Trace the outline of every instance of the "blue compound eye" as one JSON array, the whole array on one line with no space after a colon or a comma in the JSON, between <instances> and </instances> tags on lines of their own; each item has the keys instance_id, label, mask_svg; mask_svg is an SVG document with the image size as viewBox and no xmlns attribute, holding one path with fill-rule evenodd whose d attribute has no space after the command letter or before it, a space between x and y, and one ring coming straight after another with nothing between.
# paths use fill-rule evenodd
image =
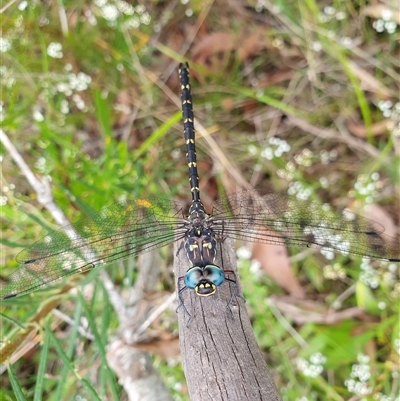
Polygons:
<instances>
[{"instance_id":1,"label":"blue compound eye","mask_svg":"<svg viewBox=\"0 0 400 401\"><path fill-rule=\"evenodd\" d=\"M184 277L184 282L186 287L193 289L198 285L200 281L203 277L203 272L202 268L198 267L194 267L187 271L187 272Z\"/></svg>"},{"instance_id":2,"label":"blue compound eye","mask_svg":"<svg viewBox=\"0 0 400 401\"><path fill-rule=\"evenodd\" d=\"M214 265L208 265L204 268L203 273L203 275L206 280L216 285L216 286L220 286L225 280L225 276L223 270L220 268Z\"/></svg>"}]
</instances>

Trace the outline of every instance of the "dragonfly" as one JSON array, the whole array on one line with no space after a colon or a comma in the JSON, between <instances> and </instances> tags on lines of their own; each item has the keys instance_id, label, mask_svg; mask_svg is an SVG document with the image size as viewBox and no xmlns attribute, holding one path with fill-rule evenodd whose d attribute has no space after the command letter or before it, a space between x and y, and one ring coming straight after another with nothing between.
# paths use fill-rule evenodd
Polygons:
<instances>
[{"instance_id":1,"label":"dragonfly","mask_svg":"<svg viewBox=\"0 0 400 401\"><path fill-rule=\"evenodd\" d=\"M314 246L348 255L358 255L375 259L400 262L400 245L398 241L384 233L384 228L379 224L346 210L341 215L314 202L299 200L294 196L272 193L262 195L253 190L241 191L221 198L213 203L208 214L200 198L196 154L194 120L188 63L179 66L183 123L191 196L191 204L188 212L185 204L177 201L154 197L123 200L87 216L76 223L50 233L17 255L18 268L9 276L5 278L5 284L0 287L0 299L7 299L27 294L50 285L63 278L88 271L101 266L179 241L187 256L188 269L185 275L177 278L177 294L182 306L184 291L191 290L200 297L212 296L226 282L236 285L235 273L215 264L218 243L229 237L235 240L287 246L307 247Z\"/></svg>"}]
</instances>

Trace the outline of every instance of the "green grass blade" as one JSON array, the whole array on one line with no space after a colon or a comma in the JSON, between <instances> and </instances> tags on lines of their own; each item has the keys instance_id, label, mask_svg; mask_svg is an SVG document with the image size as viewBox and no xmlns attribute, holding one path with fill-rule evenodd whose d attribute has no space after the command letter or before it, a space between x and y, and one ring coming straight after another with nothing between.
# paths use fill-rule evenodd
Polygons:
<instances>
[{"instance_id":1,"label":"green grass blade","mask_svg":"<svg viewBox=\"0 0 400 401\"><path fill-rule=\"evenodd\" d=\"M16 376L15 372L11 364L8 364L7 371L8 369L9 377L10 381L17 401L26 401L25 394L24 396L23 391Z\"/></svg>"},{"instance_id":2,"label":"green grass blade","mask_svg":"<svg viewBox=\"0 0 400 401\"><path fill-rule=\"evenodd\" d=\"M72 372L86 390L91 397L92 400L97 401L101 401L97 393L88 380L81 377L76 370L71 360L63 350L60 343L51 330L46 327L46 336L50 336L52 343L55 347L59 357L68 368L70 372Z\"/></svg>"},{"instance_id":3,"label":"green grass blade","mask_svg":"<svg viewBox=\"0 0 400 401\"><path fill-rule=\"evenodd\" d=\"M256 91L242 87L237 86L233 86L233 89L238 93L244 96L248 97L253 98L259 101L284 112L290 115L294 115L295 116L304 118L306 114L302 111L290 106L287 104L281 101L263 93L263 94L258 95Z\"/></svg>"},{"instance_id":4,"label":"green grass blade","mask_svg":"<svg viewBox=\"0 0 400 401\"><path fill-rule=\"evenodd\" d=\"M135 153L136 157L140 156L148 150L154 143L158 142L161 138L165 136L168 131L177 123L181 121L182 115L182 111L178 111L169 118L169 119L158 128L143 142L139 148Z\"/></svg>"},{"instance_id":5,"label":"green grass blade","mask_svg":"<svg viewBox=\"0 0 400 401\"><path fill-rule=\"evenodd\" d=\"M372 129L371 131L372 124L372 120L371 111L368 104L368 101L361 86L361 82L360 81L353 72L344 53L339 50L337 54L338 55L338 59L341 63L353 87L363 118L367 131L367 138L370 143L372 140Z\"/></svg>"},{"instance_id":6,"label":"green grass blade","mask_svg":"<svg viewBox=\"0 0 400 401\"><path fill-rule=\"evenodd\" d=\"M42 400L44 385L44 378L46 371L47 363L49 355L50 341L50 336L44 336L44 342L41 349L40 356L40 360L37 374L36 378L36 382L34 396L34 401L40 401ZM48 322L47 320L46 325L48 329Z\"/></svg>"},{"instance_id":7,"label":"green grass blade","mask_svg":"<svg viewBox=\"0 0 400 401\"><path fill-rule=\"evenodd\" d=\"M76 305L74 319L74 324L71 331L70 335L68 336L69 340L69 343L66 354L69 359L72 360L75 350L77 337L78 337L80 321L82 310L81 302L77 302ZM69 368L64 364L61 369L60 378L58 385L53 398L55 401L63 399L63 390L64 386L67 381Z\"/></svg>"},{"instance_id":8,"label":"green grass blade","mask_svg":"<svg viewBox=\"0 0 400 401\"><path fill-rule=\"evenodd\" d=\"M101 361L101 365L100 366L104 369L106 374L104 376L109 383L114 397L114 399L118 399L118 385L116 381L114 372L110 368L106 356L105 343L98 330L92 313L92 309L88 307L82 296L82 295L79 291L78 298L84 311L85 315L88 320L88 324L94 336L94 341L97 347ZM103 311L107 310L106 307ZM105 300L102 301L105 302Z\"/></svg>"}]
</instances>

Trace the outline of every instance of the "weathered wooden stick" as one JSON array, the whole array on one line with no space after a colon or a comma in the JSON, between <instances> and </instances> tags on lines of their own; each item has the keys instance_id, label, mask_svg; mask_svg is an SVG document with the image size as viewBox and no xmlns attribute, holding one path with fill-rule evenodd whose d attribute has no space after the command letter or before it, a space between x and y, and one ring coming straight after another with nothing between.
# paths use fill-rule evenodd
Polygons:
<instances>
[{"instance_id":1,"label":"weathered wooden stick","mask_svg":"<svg viewBox=\"0 0 400 401\"><path fill-rule=\"evenodd\" d=\"M190 321L182 306L179 310L179 331L182 360L191 401L255 401L259 400L268 401L282 400L254 336L244 301L241 297L234 297L230 305L228 304L232 294L235 290L232 283L224 282L213 296L203 297L197 296L193 290L187 290L183 292L184 306L191 315ZM216 265L223 266L224 270L232 270L236 272L236 255L233 240L226 239L223 243L219 244ZM183 249L179 243L175 243L175 256L174 269L176 278L183 276L188 269L188 260ZM240 296L241 290L238 276L236 276Z\"/></svg>"}]
</instances>

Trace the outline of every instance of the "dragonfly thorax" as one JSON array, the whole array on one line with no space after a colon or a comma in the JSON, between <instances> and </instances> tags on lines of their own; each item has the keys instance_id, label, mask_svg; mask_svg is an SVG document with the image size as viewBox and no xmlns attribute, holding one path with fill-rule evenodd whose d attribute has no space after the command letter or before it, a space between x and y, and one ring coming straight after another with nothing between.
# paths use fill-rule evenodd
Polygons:
<instances>
[{"instance_id":1,"label":"dragonfly thorax","mask_svg":"<svg viewBox=\"0 0 400 401\"><path fill-rule=\"evenodd\" d=\"M209 227L209 215L205 211L203 204L199 201L194 201L191 206L189 210L189 214L188 218L189 222L189 227L186 236L189 237L193 236L198 237L207 236L211 235L212 231Z\"/></svg>"},{"instance_id":2,"label":"dragonfly thorax","mask_svg":"<svg viewBox=\"0 0 400 401\"><path fill-rule=\"evenodd\" d=\"M204 266L208 264L214 263L216 256L217 243L215 238L209 235L203 235L200 237L196 237L192 236L187 238L184 245L187 256L193 267L194 266Z\"/></svg>"}]
</instances>

